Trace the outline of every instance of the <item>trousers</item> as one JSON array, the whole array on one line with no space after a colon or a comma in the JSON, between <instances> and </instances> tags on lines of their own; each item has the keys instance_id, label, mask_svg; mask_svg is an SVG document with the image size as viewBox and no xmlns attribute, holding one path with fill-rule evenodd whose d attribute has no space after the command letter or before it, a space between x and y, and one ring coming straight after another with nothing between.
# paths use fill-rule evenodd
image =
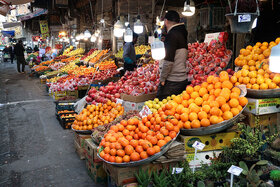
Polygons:
<instances>
[{"instance_id":1,"label":"trousers","mask_svg":"<svg viewBox=\"0 0 280 187\"><path fill-rule=\"evenodd\" d=\"M175 82L166 80L165 83L165 85L163 86L160 84L158 88L157 97L160 100L162 100L174 94L175 95L181 94L186 88L186 86L190 84L191 83L187 80L186 80L179 82Z\"/></svg>"},{"instance_id":2,"label":"trousers","mask_svg":"<svg viewBox=\"0 0 280 187\"><path fill-rule=\"evenodd\" d=\"M21 72L20 69L20 65L22 65L22 73L23 71L24 73L25 66L26 64L24 56L17 56L17 68L18 72Z\"/></svg>"}]
</instances>

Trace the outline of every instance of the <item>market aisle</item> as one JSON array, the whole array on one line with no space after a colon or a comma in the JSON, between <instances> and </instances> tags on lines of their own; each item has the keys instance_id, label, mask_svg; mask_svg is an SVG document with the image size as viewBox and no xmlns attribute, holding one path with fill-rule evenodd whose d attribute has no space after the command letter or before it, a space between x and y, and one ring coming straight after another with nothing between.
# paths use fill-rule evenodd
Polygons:
<instances>
[{"instance_id":1,"label":"market aisle","mask_svg":"<svg viewBox=\"0 0 280 187\"><path fill-rule=\"evenodd\" d=\"M52 99L46 94L45 87L40 84L39 79L30 78L25 74L18 74L16 71L16 64L2 63L0 66L0 142L0 186L90 186L94 186L93 182L88 175L85 166L85 161L80 160L75 152L73 141L73 135L71 131L62 129L59 125L55 117L55 106Z\"/></svg>"}]
</instances>

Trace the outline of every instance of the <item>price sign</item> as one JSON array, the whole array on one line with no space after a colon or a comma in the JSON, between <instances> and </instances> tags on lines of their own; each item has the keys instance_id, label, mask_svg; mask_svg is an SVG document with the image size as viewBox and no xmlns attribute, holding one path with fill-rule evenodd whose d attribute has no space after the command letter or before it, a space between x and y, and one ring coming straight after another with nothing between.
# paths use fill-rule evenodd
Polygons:
<instances>
[{"instance_id":1,"label":"price sign","mask_svg":"<svg viewBox=\"0 0 280 187\"><path fill-rule=\"evenodd\" d=\"M173 174L178 174L182 172L183 170L183 168L173 168L172 173Z\"/></svg>"},{"instance_id":2,"label":"price sign","mask_svg":"<svg viewBox=\"0 0 280 187\"><path fill-rule=\"evenodd\" d=\"M228 170L227 172L232 174L236 176L239 176L243 170L242 168L232 165Z\"/></svg>"},{"instance_id":3,"label":"price sign","mask_svg":"<svg viewBox=\"0 0 280 187\"><path fill-rule=\"evenodd\" d=\"M250 22L251 20L251 15L249 14L244 14L242 15L238 15L238 22Z\"/></svg>"},{"instance_id":4,"label":"price sign","mask_svg":"<svg viewBox=\"0 0 280 187\"><path fill-rule=\"evenodd\" d=\"M152 113L148 106L145 105L141 111L139 112L141 113L139 113L142 118L148 116L149 114L153 114Z\"/></svg>"},{"instance_id":5,"label":"price sign","mask_svg":"<svg viewBox=\"0 0 280 187\"><path fill-rule=\"evenodd\" d=\"M200 142L196 141L195 142L192 146L194 148L200 150L200 151L204 149L205 146L206 145Z\"/></svg>"},{"instance_id":6,"label":"price sign","mask_svg":"<svg viewBox=\"0 0 280 187\"><path fill-rule=\"evenodd\" d=\"M122 104L123 102L123 100L121 99L117 99L116 104Z\"/></svg>"}]
</instances>

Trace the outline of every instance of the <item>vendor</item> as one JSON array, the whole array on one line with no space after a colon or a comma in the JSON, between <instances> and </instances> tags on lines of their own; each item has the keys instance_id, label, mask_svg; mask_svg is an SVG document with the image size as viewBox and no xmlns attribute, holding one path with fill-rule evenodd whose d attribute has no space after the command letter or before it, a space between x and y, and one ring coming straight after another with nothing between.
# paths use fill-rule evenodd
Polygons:
<instances>
[{"instance_id":1,"label":"vendor","mask_svg":"<svg viewBox=\"0 0 280 187\"><path fill-rule=\"evenodd\" d=\"M187 69L186 65L187 55L187 39L188 33L185 27L184 23L180 23L180 17L176 11L172 11L172 10L167 12L164 19L164 23L167 30L167 33L164 40L164 43L166 51L166 55L164 59L160 61L159 70L160 68L160 83L157 95L160 100L165 99L165 98L174 94L177 95L183 92L188 84Z\"/></svg>"},{"instance_id":2,"label":"vendor","mask_svg":"<svg viewBox=\"0 0 280 187\"><path fill-rule=\"evenodd\" d=\"M134 33L133 34L133 41L131 42L126 42L123 47L123 51L124 67L124 71L133 71L136 67L136 60L141 57L138 55L136 55L134 46L137 41L138 37L138 34Z\"/></svg>"}]
</instances>

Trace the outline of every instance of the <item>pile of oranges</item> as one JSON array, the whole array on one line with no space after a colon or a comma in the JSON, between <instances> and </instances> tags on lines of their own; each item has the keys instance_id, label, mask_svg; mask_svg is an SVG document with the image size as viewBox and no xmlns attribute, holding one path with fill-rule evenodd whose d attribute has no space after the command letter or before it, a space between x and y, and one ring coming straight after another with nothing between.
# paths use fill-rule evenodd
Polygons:
<instances>
[{"instance_id":1,"label":"pile of oranges","mask_svg":"<svg viewBox=\"0 0 280 187\"><path fill-rule=\"evenodd\" d=\"M159 152L163 146L177 136L177 133L179 133L180 128L178 125L178 119L168 119L162 118L159 113L155 113L149 115L145 117L140 120L136 118L132 118L128 120L123 120L119 123L114 126L111 126L109 130L102 140L99 146L101 149L99 155L104 159L110 162L120 163L127 162L131 162L140 160L145 159Z\"/></svg>"},{"instance_id":2,"label":"pile of oranges","mask_svg":"<svg viewBox=\"0 0 280 187\"><path fill-rule=\"evenodd\" d=\"M264 41L263 43L257 42L255 46L247 46L246 49L241 49L240 54L235 60L235 65L242 67L242 69L234 74L230 79L232 83L236 86L241 84L245 84L248 89L264 90L269 89L274 89L279 88L280 82L280 74L272 73L269 69L269 57L271 52L271 48L280 43L280 38L277 38L276 40L269 43Z\"/></svg>"},{"instance_id":3,"label":"pile of oranges","mask_svg":"<svg viewBox=\"0 0 280 187\"><path fill-rule=\"evenodd\" d=\"M207 82L203 82L201 85L193 86L188 86L184 92L180 95L173 97L162 109L164 116L174 116L175 119L179 120L180 126L182 126L186 129L205 127L215 124L219 123L225 120L228 120L239 114L243 108L248 102L247 98L243 97L240 97L241 90L230 82L228 73L226 71L222 71L219 76L210 76L207 78Z\"/></svg>"},{"instance_id":4,"label":"pile of oranges","mask_svg":"<svg viewBox=\"0 0 280 187\"><path fill-rule=\"evenodd\" d=\"M91 130L101 125L103 125L111 122L124 113L124 107L119 104L114 103L114 102L109 101L105 104L92 105L88 105L85 109L83 109L81 113L75 117L75 121L73 123L72 128L76 130Z\"/></svg>"}]
</instances>

